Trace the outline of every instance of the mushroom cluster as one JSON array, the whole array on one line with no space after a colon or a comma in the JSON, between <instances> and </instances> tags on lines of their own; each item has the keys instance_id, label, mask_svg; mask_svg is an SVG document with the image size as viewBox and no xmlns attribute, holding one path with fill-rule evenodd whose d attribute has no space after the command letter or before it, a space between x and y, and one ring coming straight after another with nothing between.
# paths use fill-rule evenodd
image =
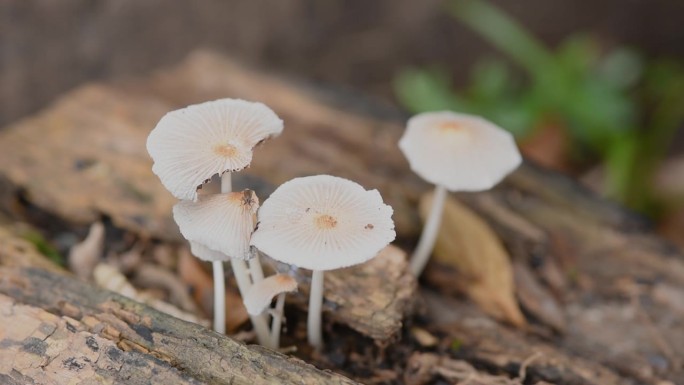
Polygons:
<instances>
[{"instance_id":1,"label":"mushroom cluster","mask_svg":"<svg viewBox=\"0 0 684 385\"><path fill-rule=\"evenodd\" d=\"M147 148L154 162L153 171L169 191L181 201L173 207L173 216L183 236L188 240L193 254L199 258L213 263L215 293L214 330L225 334L225 290L223 262L230 261L241 294L260 344L278 349L285 294L297 290L297 283L293 277L283 274L265 277L258 256L261 251L276 260L293 266L312 270L308 327L309 342L316 348L322 347L321 310L323 299L323 271L359 264L372 258L395 238L392 207L384 204L378 190L368 191L356 183L342 178L325 175L296 178L278 187L259 209L259 199L253 191L232 192L231 173L249 167L254 146L282 132L283 124L276 114L263 104L230 99L221 99L173 111L164 116L148 137ZM217 194L197 193L216 174L221 175L221 192ZM270 331L265 317L269 313L273 316ZM277 297L275 308L270 310L271 302Z\"/></svg>"},{"instance_id":2,"label":"mushroom cluster","mask_svg":"<svg viewBox=\"0 0 684 385\"><path fill-rule=\"evenodd\" d=\"M245 294L253 284L264 277L258 262L252 262L248 268L245 262L258 257L250 251L250 239L256 225L255 217L259 202L254 191L232 192L231 173L242 170L250 165L254 147L272 137L279 135L283 129L283 122L272 110L263 104L233 99L221 99L187 107L167 113L152 131L147 139L147 149L154 162L152 170L160 179L162 183L180 202L173 207L173 214L182 234L190 243L192 253L199 258L213 263L214 281L214 330L225 334L225 288L223 262L230 260L241 294ZM266 318L254 315L251 319L260 343L267 344L270 339ZM221 194L198 196L198 190L215 175L221 175Z\"/></svg>"},{"instance_id":3,"label":"mushroom cluster","mask_svg":"<svg viewBox=\"0 0 684 385\"><path fill-rule=\"evenodd\" d=\"M265 278L259 259L260 252L291 267L311 270L310 292L307 329L309 343L319 350L323 345L321 326L324 285L324 272L363 263L374 257L396 238L391 207L385 204L378 190L367 190L353 181L329 175L307 176L293 179L279 186L261 206L254 191L232 192L231 174L250 166L255 146L283 132L283 121L264 104L231 99L223 99L190 106L171 112L163 117L148 137L147 148L154 162L153 170L163 184L180 201L173 207L173 215L182 234L189 242L192 253L200 259L213 262L215 293L214 329L225 334L225 290L223 262L230 261L236 281L260 344L278 349L286 293L297 290L297 280L283 272ZM413 171L436 186L435 199L418 244L410 262L410 269L416 277L423 271L434 246L447 191L480 191L492 188L520 164L522 160L511 134L480 117L450 112L432 112L418 115L410 119L399 144ZM217 195L197 192L216 175L221 176L221 190ZM267 315L272 316L270 331Z\"/></svg>"}]
</instances>

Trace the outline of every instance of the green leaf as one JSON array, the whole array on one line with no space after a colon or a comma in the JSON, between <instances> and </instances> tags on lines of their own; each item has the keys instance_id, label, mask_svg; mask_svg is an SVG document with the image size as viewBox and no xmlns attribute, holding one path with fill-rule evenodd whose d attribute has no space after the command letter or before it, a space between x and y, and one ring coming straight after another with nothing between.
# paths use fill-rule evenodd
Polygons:
<instances>
[{"instance_id":1,"label":"green leaf","mask_svg":"<svg viewBox=\"0 0 684 385\"><path fill-rule=\"evenodd\" d=\"M405 69L399 73L394 82L395 94L403 106L413 113L442 110L453 110L457 111L468 110L467 103L461 100L452 91L450 85L450 79L442 72L435 70L431 71L416 69Z\"/></svg>"}]
</instances>

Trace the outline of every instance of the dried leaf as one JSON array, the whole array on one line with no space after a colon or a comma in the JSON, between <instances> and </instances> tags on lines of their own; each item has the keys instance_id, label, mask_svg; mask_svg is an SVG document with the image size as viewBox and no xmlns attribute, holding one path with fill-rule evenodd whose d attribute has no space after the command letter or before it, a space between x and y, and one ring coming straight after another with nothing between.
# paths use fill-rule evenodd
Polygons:
<instances>
[{"instance_id":1,"label":"dried leaf","mask_svg":"<svg viewBox=\"0 0 684 385\"><path fill-rule=\"evenodd\" d=\"M105 230L104 225L100 222L94 222L90 228L87 237L81 242L72 246L69 252L68 264L71 271L79 277L83 279L90 279L93 273L93 270L98 263L103 253Z\"/></svg>"},{"instance_id":2,"label":"dried leaf","mask_svg":"<svg viewBox=\"0 0 684 385\"><path fill-rule=\"evenodd\" d=\"M129 283L125 276L118 271L114 266L106 264L98 264L93 271L93 276L96 284L103 288L117 293L137 301L148 305L160 311L186 321L202 325L206 327L210 325L208 320L198 317L194 314L183 311L168 303L151 297L139 292L133 285Z\"/></svg>"},{"instance_id":3,"label":"dried leaf","mask_svg":"<svg viewBox=\"0 0 684 385\"><path fill-rule=\"evenodd\" d=\"M442 222L433 255L435 261L456 269L465 281L462 286L468 296L490 315L519 327L525 326L526 322L515 300L513 274L509 257L497 236L485 222L470 210L451 197L446 198ZM419 208L421 217L424 221L432 204L433 192L422 195Z\"/></svg>"},{"instance_id":4,"label":"dried leaf","mask_svg":"<svg viewBox=\"0 0 684 385\"><path fill-rule=\"evenodd\" d=\"M161 266L153 264L147 263L139 266L135 271L133 281L139 288L160 288L169 294L169 302L188 312L195 313L199 311L198 307L189 293L188 286L180 280L180 278L175 274Z\"/></svg>"}]
</instances>

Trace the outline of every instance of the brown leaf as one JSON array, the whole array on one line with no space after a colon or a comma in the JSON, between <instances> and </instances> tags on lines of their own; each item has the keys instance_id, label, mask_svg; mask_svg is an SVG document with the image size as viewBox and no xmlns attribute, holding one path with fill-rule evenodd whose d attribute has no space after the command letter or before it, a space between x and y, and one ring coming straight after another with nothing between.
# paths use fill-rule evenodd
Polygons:
<instances>
[{"instance_id":1,"label":"brown leaf","mask_svg":"<svg viewBox=\"0 0 684 385\"><path fill-rule=\"evenodd\" d=\"M547 124L537 128L531 136L523 140L520 146L523 154L528 158L533 160L543 166L557 170L564 171L572 171L572 166L569 161L570 157L569 150L570 139L567 132L561 125L555 124Z\"/></svg>"},{"instance_id":2,"label":"brown leaf","mask_svg":"<svg viewBox=\"0 0 684 385\"><path fill-rule=\"evenodd\" d=\"M81 242L71 247L69 254L68 262L70 270L83 279L87 279L91 278L94 268L99 262L103 252L105 235L105 226L100 222L94 222L90 228L87 237Z\"/></svg>"},{"instance_id":3,"label":"brown leaf","mask_svg":"<svg viewBox=\"0 0 684 385\"><path fill-rule=\"evenodd\" d=\"M514 286L512 269L509 257L497 236L481 218L451 197L447 197L440 229L433 254L433 260L456 269L465 281L461 285L469 297L491 316L509 322L518 327L526 326L526 321L519 308L514 296ZM433 201L433 193L426 193L420 198L420 217L425 220Z\"/></svg>"},{"instance_id":4,"label":"brown leaf","mask_svg":"<svg viewBox=\"0 0 684 385\"><path fill-rule=\"evenodd\" d=\"M117 293L137 301L148 305L160 311L186 321L196 323L208 327L209 321L189 312L184 311L169 303L152 297L140 292L127 280L125 276L118 271L116 267L102 263L96 266L93 272L93 276L96 284L103 288Z\"/></svg>"}]
</instances>

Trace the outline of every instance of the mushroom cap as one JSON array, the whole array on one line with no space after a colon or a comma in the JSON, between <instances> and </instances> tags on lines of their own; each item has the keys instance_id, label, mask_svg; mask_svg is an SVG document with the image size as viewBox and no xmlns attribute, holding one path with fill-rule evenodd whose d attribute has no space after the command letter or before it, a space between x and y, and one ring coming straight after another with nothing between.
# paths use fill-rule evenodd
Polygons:
<instances>
[{"instance_id":1,"label":"mushroom cap","mask_svg":"<svg viewBox=\"0 0 684 385\"><path fill-rule=\"evenodd\" d=\"M194 105L167 113L150 133L147 140L147 149L154 162L152 170L160 178L163 185L178 199L196 200L198 187L205 183L215 174L238 171L250 166L253 148L261 142L282 132L284 123L273 111L264 104L236 99L220 99Z\"/></svg>"},{"instance_id":2,"label":"mushroom cap","mask_svg":"<svg viewBox=\"0 0 684 385\"><path fill-rule=\"evenodd\" d=\"M181 201L173 207L174 218L183 236L191 242L192 251L198 258L206 260L226 260L230 258L247 259L251 257L249 241L256 224L255 216L259 204L255 193L249 189L241 192L235 192L205 196L201 196L197 202L189 201ZM222 253L224 258L219 258Z\"/></svg>"},{"instance_id":3,"label":"mushroom cap","mask_svg":"<svg viewBox=\"0 0 684 385\"><path fill-rule=\"evenodd\" d=\"M518 167L522 159L512 135L508 132L481 117L444 111L423 113L409 119L406 130L399 142L399 146L409 162L411 169L425 180L444 187L451 191L480 191L489 189L501 181L505 176Z\"/></svg>"},{"instance_id":4,"label":"mushroom cap","mask_svg":"<svg viewBox=\"0 0 684 385\"><path fill-rule=\"evenodd\" d=\"M265 310L276 296L282 293L292 292L297 290L297 282L293 277L283 274L277 274L268 277L252 285L244 297L244 304L249 314L254 315L259 315Z\"/></svg>"},{"instance_id":5,"label":"mushroom cap","mask_svg":"<svg viewBox=\"0 0 684 385\"><path fill-rule=\"evenodd\" d=\"M346 179L327 175L319 175L292 179L278 187L264 203L258 213L258 228L252 236L252 244L275 260L311 270L330 270L362 263L374 257L382 248L395 239L394 223L391 218L393 211L391 207L383 203L382 198L377 190L366 191L361 185Z\"/></svg>"},{"instance_id":6,"label":"mushroom cap","mask_svg":"<svg viewBox=\"0 0 684 385\"><path fill-rule=\"evenodd\" d=\"M226 261L231 258L225 254L209 248L198 242L189 241L191 254L202 260L207 261Z\"/></svg>"}]
</instances>

